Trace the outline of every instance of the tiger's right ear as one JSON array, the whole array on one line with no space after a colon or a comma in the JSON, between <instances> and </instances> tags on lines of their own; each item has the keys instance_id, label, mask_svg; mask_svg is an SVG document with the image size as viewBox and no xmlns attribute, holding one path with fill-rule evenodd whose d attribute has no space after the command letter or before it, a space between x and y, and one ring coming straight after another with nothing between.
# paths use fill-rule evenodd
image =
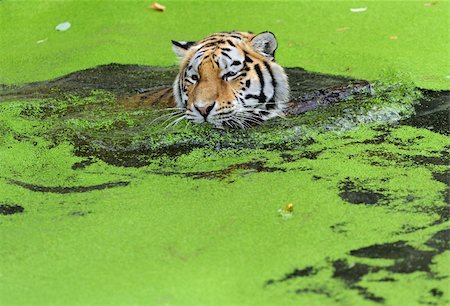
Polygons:
<instances>
[{"instance_id":1,"label":"tiger's right ear","mask_svg":"<svg viewBox=\"0 0 450 306\"><path fill-rule=\"evenodd\" d=\"M267 57L273 61L278 44L275 35L271 32L262 32L254 37L251 41L252 46L256 49L255 50Z\"/></svg>"},{"instance_id":2,"label":"tiger's right ear","mask_svg":"<svg viewBox=\"0 0 450 306\"><path fill-rule=\"evenodd\" d=\"M196 42L188 41L190 42L182 41L176 41L172 40L172 49L179 58L183 58L189 48L196 44Z\"/></svg>"}]
</instances>

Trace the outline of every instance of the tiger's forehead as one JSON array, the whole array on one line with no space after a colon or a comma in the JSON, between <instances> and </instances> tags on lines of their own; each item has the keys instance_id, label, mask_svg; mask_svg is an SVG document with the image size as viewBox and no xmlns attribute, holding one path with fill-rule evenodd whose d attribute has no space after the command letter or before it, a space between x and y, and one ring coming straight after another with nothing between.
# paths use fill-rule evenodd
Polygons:
<instances>
[{"instance_id":1,"label":"tiger's forehead","mask_svg":"<svg viewBox=\"0 0 450 306\"><path fill-rule=\"evenodd\" d=\"M244 53L241 49L234 47L224 47L222 48L218 48L214 50L200 50L195 53L190 62L188 66L189 70L193 69L197 70L202 64L209 62L215 63L215 66L223 70L229 68L234 65L241 65L245 57Z\"/></svg>"},{"instance_id":2,"label":"tiger's forehead","mask_svg":"<svg viewBox=\"0 0 450 306\"><path fill-rule=\"evenodd\" d=\"M219 33L209 36L197 43L192 54L191 54L190 59L187 64L189 70L193 69L197 70L200 64L209 58L222 70L234 65L235 66L241 65L244 59L245 55L246 46L254 35L246 32L228 32L224 33Z\"/></svg>"},{"instance_id":3,"label":"tiger's forehead","mask_svg":"<svg viewBox=\"0 0 450 306\"><path fill-rule=\"evenodd\" d=\"M249 42L255 36L253 33L247 32L222 32L220 33L216 33L209 36L198 42L198 44L211 43L215 43L219 42L223 40L223 42L232 42L235 40L245 42Z\"/></svg>"}]
</instances>

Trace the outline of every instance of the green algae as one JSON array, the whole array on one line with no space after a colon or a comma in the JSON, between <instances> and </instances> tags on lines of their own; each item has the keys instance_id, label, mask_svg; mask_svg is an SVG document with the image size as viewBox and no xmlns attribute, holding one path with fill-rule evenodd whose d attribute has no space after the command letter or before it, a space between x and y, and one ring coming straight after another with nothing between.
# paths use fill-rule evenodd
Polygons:
<instances>
[{"instance_id":1,"label":"green algae","mask_svg":"<svg viewBox=\"0 0 450 306\"><path fill-rule=\"evenodd\" d=\"M336 305L368 305L376 303L416 305L423 302L444 305L448 302L448 201L448 185L435 177L450 171L450 137L424 129L394 124L413 113L412 105L421 95L411 85L396 82L374 84L375 94L359 96L300 116L274 120L249 130L217 130L205 125L180 124L166 129L167 122L156 120L162 112L152 109L128 109L116 103L115 96L106 91L96 91L86 96L68 95L45 99L2 102L0 106L0 191L0 204L5 210L14 206L23 208L22 212L0 215L1 295L5 304L27 305L32 304L221 304L269 305L278 304ZM293 202L295 212L287 220L279 216L279 209Z\"/></svg>"}]
</instances>

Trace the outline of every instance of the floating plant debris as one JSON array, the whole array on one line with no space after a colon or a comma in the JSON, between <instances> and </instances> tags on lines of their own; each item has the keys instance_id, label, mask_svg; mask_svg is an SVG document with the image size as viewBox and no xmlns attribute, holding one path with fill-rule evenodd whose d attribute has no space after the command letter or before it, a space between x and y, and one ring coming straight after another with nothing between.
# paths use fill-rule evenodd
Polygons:
<instances>
[{"instance_id":1,"label":"floating plant debris","mask_svg":"<svg viewBox=\"0 0 450 306\"><path fill-rule=\"evenodd\" d=\"M149 7L154 10L156 11L160 11L161 12L165 11L166 7L165 6L160 4L156 2L152 3Z\"/></svg>"},{"instance_id":2,"label":"floating plant debris","mask_svg":"<svg viewBox=\"0 0 450 306\"><path fill-rule=\"evenodd\" d=\"M291 202L284 207L279 209L278 211L281 216L283 219L283 220L291 218L293 215L294 210L294 206Z\"/></svg>"},{"instance_id":3,"label":"floating plant debris","mask_svg":"<svg viewBox=\"0 0 450 306\"><path fill-rule=\"evenodd\" d=\"M359 12L363 12L367 11L367 7L364 7L360 8L352 8L350 9L352 13L353 12L357 13Z\"/></svg>"},{"instance_id":4,"label":"floating plant debris","mask_svg":"<svg viewBox=\"0 0 450 306\"><path fill-rule=\"evenodd\" d=\"M55 28L55 30L60 31L66 31L71 27L71 23L69 22L65 22L58 24Z\"/></svg>"}]
</instances>

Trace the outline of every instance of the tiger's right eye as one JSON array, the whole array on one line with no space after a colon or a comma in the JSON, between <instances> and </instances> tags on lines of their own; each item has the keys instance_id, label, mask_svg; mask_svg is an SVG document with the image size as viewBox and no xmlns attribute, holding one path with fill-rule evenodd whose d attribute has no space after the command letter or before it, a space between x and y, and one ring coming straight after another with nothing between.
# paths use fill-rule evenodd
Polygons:
<instances>
[{"instance_id":1,"label":"tiger's right eye","mask_svg":"<svg viewBox=\"0 0 450 306\"><path fill-rule=\"evenodd\" d=\"M199 79L197 75L192 75L191 78L193 81L198 81L198 79Z\"/></svg>"}]
</instances>

